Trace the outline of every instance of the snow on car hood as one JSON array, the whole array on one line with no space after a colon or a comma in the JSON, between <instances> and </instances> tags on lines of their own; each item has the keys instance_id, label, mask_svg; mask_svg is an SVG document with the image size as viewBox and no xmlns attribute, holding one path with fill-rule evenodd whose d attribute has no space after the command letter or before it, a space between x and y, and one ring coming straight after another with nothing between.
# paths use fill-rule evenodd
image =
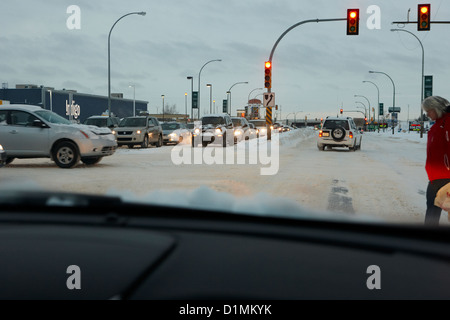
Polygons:
<instances>
[{"instance_id":1,"label":"snow on car hood","mask_svg":"<svg viewBox=\"0 0 450 320\"><path fill-rule=\"evenodd\" d=\"M96 134L110 134L112 133L110 129L106 127L99 127L92 125L77 124L73 124L74 127L76 127L81 130L88 130Z\"/></svg>"}]
</instances>

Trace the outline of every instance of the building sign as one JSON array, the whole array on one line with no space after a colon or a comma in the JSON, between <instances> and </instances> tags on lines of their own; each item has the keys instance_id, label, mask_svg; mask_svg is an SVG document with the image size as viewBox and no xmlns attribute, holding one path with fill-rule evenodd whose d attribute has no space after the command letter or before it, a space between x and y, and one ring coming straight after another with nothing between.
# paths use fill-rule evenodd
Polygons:
<instances>
[{"instance_id":1,"label":"building sign","mask_svg":"<svg viewBox=\"0 0 450 320\"><path fill-rule=\"evenodd\" d=\"M70 105L66 99L66 115L68 115L70 119L72 117L77 120L81 113L81 109L79 105L74 103L76 102L73 99L71 104Z\"/></svg>"}]
</instances>

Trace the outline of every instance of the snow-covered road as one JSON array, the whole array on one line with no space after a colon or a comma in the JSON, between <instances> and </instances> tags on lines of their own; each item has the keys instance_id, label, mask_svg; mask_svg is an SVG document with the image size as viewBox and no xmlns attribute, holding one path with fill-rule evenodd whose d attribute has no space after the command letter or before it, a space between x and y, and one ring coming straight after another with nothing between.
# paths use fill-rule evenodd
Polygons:
<instances>
[{"instance_id":1,"label":"snow-covered road","mask_svg":"<svg viewBox=\"0 0 450 320\"><path fill-rule=\"evenodd\" d=\"M212 207L220 210L243 211L254 211L265 214L277 208L281 211L297 211L300 206L313 214L323 211L331 212L335 215L353 217L366 217L388 221L422 223L424 218L427 177L424 169L426 142L426 135L422 139L415 133L364 133L362 143L362 149L355 152L342 148L319 151L316 145L317 132L311 129L299 129L280 134L278 172L273 175L261 175L261 168L269 167L258 158L258 164L252 164L247 155L243 164L206 164L204 156L201 164L174 163L173 159L179 157L181 147L186 152L192 152L189 143L183 146L143 149L129 149L121 148L112 156L106 157L97 165L89 167L81 164L75 168L67 170L58 168L48 159L16 159L11 165L0 169L0 188L36 188L59 191L120 195L126 199L140 200L173 205L186 205L196 207ZM238 150L249 149L250 144L261 146L254 140L225 149ZM449 224L445 211L441 219L441 224ZM200 153L205 152L209 154L212 148L197 148Z\"/></svg>"}]
</instances>

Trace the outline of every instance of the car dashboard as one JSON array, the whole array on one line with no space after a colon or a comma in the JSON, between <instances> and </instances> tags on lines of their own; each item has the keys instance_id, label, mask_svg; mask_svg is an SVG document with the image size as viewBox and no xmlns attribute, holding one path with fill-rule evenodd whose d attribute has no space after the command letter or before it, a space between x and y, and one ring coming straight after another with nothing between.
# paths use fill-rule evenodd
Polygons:
<instances>
[{"instance_id":1,"label":"car dashboard","mask_svg":"<svg viewBox=\"0 0 450 320\"><path fill-rule=\"evenodd\" d=\"M119 198L65 194L31 193L0 200L0 300L177 300L293 300L450 299L450 230L446 228L426 228L422 226L405 226L302 219L286 219L127 203Z\"/></svg>"}]
</instances>

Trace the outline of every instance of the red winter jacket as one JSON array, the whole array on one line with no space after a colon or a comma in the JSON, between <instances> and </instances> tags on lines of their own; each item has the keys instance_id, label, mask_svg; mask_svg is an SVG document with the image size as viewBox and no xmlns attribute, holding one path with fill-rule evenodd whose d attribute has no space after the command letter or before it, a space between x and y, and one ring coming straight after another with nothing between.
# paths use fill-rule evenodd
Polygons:
<instances>
[{"instance_id":1,"label":"red winter jacket","mask_svg":"<svg viewBox=\"0 0 450 320\"><path fill-rule=\"evenodd\" d=\"M437 179L450 179L450 113L444 113L443 117L436 120L435 124L432 125L428 133L427 148L427 157L425 167L430 182Z\"/></svg>"}]
</instances>

